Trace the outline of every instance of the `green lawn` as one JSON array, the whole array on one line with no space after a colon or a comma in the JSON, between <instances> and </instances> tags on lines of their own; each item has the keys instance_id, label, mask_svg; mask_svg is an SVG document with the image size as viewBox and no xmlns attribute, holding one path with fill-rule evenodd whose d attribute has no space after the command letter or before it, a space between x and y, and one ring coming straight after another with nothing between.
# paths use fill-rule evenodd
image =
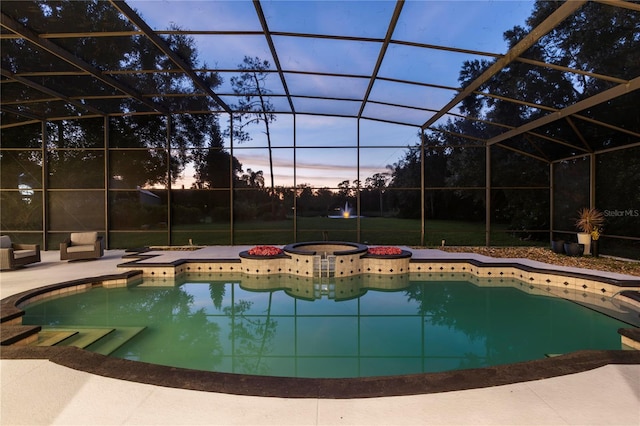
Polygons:
<instances>
[{"instance_id":1,"label":"green lawn","mask_svg":"<svg viewBox=\"0 0 640 426\"><path fill-rule=\"evenodd\" d=\"M303 217L297 219L297 235L294 235L294 219L275 221L239 221L234 224L234 244L285 244L297 241L309 241L326 239L340 241L358 241L357 219L334 219L323 217ZM360 241L367 244L420 245L420 220L391 218L361 218L360 222L361 230ZM428 220L425 227L425 246L440 246L443 240L448 245L485 246L484 222L472 222L441 220ZM231 243L229 223L209 223L203 224L174 226L172 234L172 245L187 245L190 238L195 245L222 245ZM167 230L161 231L134 232L120 231L110 233L110 248L126 248L150 245L168 245ZM546 234L542 232L542 242L522 240L508 232L505 225L492 225L491 246L546 245Z\"/></svg>"}]
</instances>

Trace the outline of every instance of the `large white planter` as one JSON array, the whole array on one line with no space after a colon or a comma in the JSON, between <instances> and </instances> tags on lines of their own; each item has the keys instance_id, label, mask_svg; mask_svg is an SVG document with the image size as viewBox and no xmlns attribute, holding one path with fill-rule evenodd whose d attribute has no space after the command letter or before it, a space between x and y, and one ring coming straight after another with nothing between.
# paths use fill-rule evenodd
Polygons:
<instances>
[{"instance_id":1,"label":"large white planter","mask_svg":"<svg viewBox=\"0 0 640 426\"><path fill-rule=\"evenodd\" d=\"M578 233L577 235L579 244L584 244L584 255L589 255L591 254L590 250L591 246L591 234L589 233Z\"/></svg>"}]
</instances>

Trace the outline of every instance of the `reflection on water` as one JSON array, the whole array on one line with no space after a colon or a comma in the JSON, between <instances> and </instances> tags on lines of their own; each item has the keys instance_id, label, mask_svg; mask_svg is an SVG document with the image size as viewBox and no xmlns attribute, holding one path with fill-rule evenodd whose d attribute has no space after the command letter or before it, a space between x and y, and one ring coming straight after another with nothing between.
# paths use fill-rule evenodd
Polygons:
<instances>
[{"instance_id":1,"label":"reflection on water","mask_svg":"<svg viewBox=\"0 0 640 426\"><path fill-rule=\"evenodd\" d=\"M542 358L547 354L559 354L584 349L621 349L617 329L627 324L565 300L527 294L514 288L477 286L467 281L429 281L410 279L409 275L387 276L360 276L322 281L287 275L258 278L243 275L209 276L186 276L177 284L149 280L131 288L98 289L31 305L26 310L24 324L94 326L146 326L144 331L114 352L112 356L160 364L214 371L264 375L310 377L357 377L443 371L495 365Z\"/></svg>"}]
</instances>

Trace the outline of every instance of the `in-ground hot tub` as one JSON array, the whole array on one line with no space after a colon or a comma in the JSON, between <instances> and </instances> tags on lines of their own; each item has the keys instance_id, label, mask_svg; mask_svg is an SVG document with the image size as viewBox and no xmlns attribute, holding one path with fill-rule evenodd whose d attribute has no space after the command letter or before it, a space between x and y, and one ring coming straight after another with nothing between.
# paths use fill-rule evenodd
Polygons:
<instances>
[{"instance_id":1,"label":"in-ground hot tub","mask_svg":"<svg viewBox=\"0 0 640 426\"><path fill-rule=\"evenodd\" d=\"M316 241L312 242L303 242L286 245L283 250L293 255L321 255L325 257L329 255L341 256L358 255L366 254L368 250L368 246L362 244L349 242L323 241Z\"/></svg>"},{"instance_id":2,"label":"in-ground hot tub","mask_svg":"<svg viewBox=\"0 0 640 426\"><path fill-rule=\"evenodd\" d=\"M258 275L285 273L308 277L344 277L367 273L387 275L409 273L411 252L390 246L393 251L381 253L374 253L366 245L349 242L322 241L290 243L284 247L280 253L273 255L253 255L246 251L239 253L242 263L242 271L247 274Z\"/></svg>"},{"instance_id":3,"label":"in-ground hot tub","mask_svg":"<svg viewBox=\"0 0 640 426\"><path fill-rule=\"evenodd\" d=\"M294 272L300 275L345 277L365 273L388 274L400 274L409 272L409 264L411 257L411 252L397 249L397 254L372 254L368 246L358 243L326 241L314 242L304 242L291 244L284 247L284 252L291 256L291 261L295 266L295 270L303 273Z\"/></svg>"},{"instance_id":4,"label":"in-ground hot tub","mask_svg":"<svg viewBox=\"0 0 640 426\"><path fill-rule=\"evenodd\" d=\"M349 276L359 274L363 272L361 258L367 254L368 248L366 245L355 243L327 241L321 241L319 242L307 242L295 243L285 246L283 250L291 257L292 273L298 275L322 277L323 276Z\"/></svg>"}]
</instances>

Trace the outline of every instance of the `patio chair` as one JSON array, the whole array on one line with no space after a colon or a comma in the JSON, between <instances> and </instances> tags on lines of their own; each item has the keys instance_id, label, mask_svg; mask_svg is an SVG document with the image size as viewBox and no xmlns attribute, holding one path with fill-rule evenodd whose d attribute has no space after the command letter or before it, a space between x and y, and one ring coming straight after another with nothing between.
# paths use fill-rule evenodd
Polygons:
<instances>
[{"instance_id":1,"label":"patio chair","mask_svg":"<svg viewBox=\"0 0 640 426\"><path fill-rule=\"evenodd\" d=\"M98 232L79 232L75 233L71 233L69 238L60 244L60 260L71 260L98 259L104 255L104 244L102 236L98 236Z\"/></svg>"},{"instance_id":2,"label":"patio chair","mask_svg":"<svg viewBox=\"0 0 640 426\"><path fill-rule=\"evenodd\" d=\"M22 244L12 243L10 236L0 236L0 270L10 270L28 264L39 262L41 261L40 246L36 244Z\"/></svg>"}]
</instances>

